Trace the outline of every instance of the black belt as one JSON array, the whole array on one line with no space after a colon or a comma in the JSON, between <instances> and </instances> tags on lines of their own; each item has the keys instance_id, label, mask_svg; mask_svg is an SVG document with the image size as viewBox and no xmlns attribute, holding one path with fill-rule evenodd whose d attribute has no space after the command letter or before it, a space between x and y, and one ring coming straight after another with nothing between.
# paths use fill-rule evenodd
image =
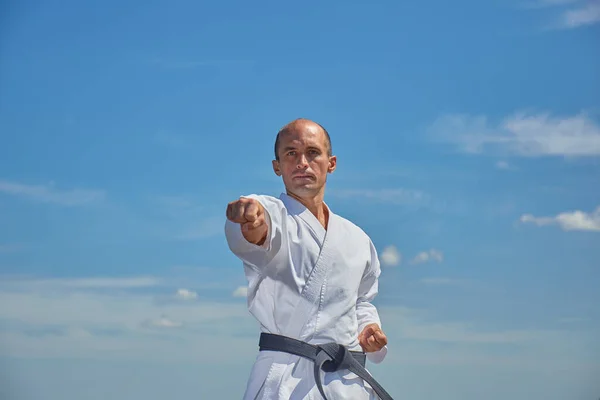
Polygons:
<instances>
[{"instance_id":1,"label":"black belt","mask_svg":"<svg viewBox=\"0 0 600 400\"><path fill-rule=\"evenodd\" d=\"M308 343L284 336L266 333L261 333L259 344L260 350L279 351L289 353L307 358L314 362L314 370L315 378L319 391L325 400L327 400L323 390L320 374L320 370L327 372L331 372L346 369L356 374L369 384L375 391L382 400L394 400L384 389L369 373L365 368L366 360L366 355L361 352L351 352L345 347L334 342L318 345L313 345Z\"/></svg>"}]
</instances>

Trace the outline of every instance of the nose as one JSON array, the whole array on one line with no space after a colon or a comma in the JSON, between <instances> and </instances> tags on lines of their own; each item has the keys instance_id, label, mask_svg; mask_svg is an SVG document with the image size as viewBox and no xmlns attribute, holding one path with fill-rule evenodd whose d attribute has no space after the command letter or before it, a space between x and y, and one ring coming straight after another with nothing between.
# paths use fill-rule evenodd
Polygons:
<instances>
[{"instance_id":1,"label":"nose","mask_svg":"<svg viewBox=\"0 0 600 400\"><path fill-rule=\"evenodd\" d=\"M301 154L299 157L297 167L299 169L303 169L307 167L308 165L308 161L304 154Z\"/></svg>"}]
</instances>

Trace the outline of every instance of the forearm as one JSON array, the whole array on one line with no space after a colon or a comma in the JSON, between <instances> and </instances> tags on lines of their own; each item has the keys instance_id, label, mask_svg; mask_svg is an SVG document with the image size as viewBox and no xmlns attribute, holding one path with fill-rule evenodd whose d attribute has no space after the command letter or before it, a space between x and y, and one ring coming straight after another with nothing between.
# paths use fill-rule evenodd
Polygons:
<instances>
[{"instance_id":1,"label":"forearm","mask_svg":"<svg viewBox=\"0 0 600 400\"><path fill-rule=\"evenodd\" d=\"M356 306L356 311L358 327L359 333L368 325L374 323L381 326L380 318L377 310L375 306L368 301L364 300L360 302L360 299Z\"/></svg>"},{"instance_id":2,"label":"forearm","mask_svg":"<svg viewBox=\"0 0 600 400\"><path fill-rule=\"evenodd\" d=\"M387 339L382 329L380 317L378 311L373 302L378 293L378 282L381 271L375 248L371 241L371 258L367 265L360 284L356 304L356 309L357 323L359 330L359 342L370 360L375 363L381 363L386 356L387 352Z\"/></svg>"},{"instance_id":3,"label":"forearm","mask_svg":"<svg viewBox=\"0 0 600 400\"><path fill-rule=\"evenodd\" d=\"M250 243L260 246L264 244L267 237L268 231L268 227L266 224L257 228L249 230L250 229L246 229L244 225L240 225L240 227L243 237Z\"/></svg>"},{"instance_id":4,"label":"forearm","mask_svg":"<svg viewBox=\"0 0 600 400\"><path fill-rule=\"evenodd\" d=\"M267 201L260 210L264 210L264 223L253 229L247 229L252 222L247 225L238 223L233 221L228 217L225 226L225 235L230 250L250 267L258 271L268 264L277 252L279 247L273 245L273 239L281 234L279 216L276 209ZM264 200L257 196L248 197L258 200ZM267 210L270 205L272 210Z\"/></svg>"}]
</instances>

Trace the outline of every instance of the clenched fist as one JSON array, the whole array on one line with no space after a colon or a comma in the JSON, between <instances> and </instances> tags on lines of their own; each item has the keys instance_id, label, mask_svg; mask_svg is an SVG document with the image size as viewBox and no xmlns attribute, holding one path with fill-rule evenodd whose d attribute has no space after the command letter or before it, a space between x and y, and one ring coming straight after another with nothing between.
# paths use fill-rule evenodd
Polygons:
<instances>
[{"instance_id":1,"label":"clenched fist","mask_svg":"<svg viewBox=\"0 0 600 400\"><path fill-rule=\"evenodd\" d=\"M244 236L249 242L259 245L263 244L266 238L268 228L265 217L265 211L263 206L257 200L249 198L242 198L228 204L226 214L228 219L233 222L241 225L241 229Z\"/></svg>"},{"instance_id":2,"label":"clenched fist","mask_svg":"<svg viewBox=\"0 0 600 400\"><path fill-rule=\"evenodd\" d=\"M377 323L373 323L368 325L367 325L359 335L358 338L361 346L365 352L374 352L380 350L387 345L387 338Z\"/></svg>"}]
</instances>

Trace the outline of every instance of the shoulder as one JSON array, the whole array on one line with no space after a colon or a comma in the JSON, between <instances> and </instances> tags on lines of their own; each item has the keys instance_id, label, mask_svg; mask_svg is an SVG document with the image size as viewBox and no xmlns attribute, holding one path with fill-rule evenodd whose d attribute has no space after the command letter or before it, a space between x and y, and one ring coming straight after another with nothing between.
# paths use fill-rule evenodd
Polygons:
<instances>
[{"instance_id":1,"label":"shoulder","mask_svg":"<svg viewBox=\"0 0 600 400\"><path fill-rule=\"evenodd\" d=\"M253 194L255 193L251 194L241 195L240 198L249 198L254 199L262 203L267 204L279 205L283 205L283 203L280 199L270 195L262 194Z\"/></svg>"},{"instance_id":2,"label":"shoulder","mask_svg":"<svg viewBox=\"0 0 600 400\"><path fill-rule=\"evenodd\" d=\"M357 224L342 216L334 213L334 214L345 231L349 232L352 236L362 241L366 242L371 243L371 239L369 235L360 227Z\"/></svg>"},{"instance_id":3,"label":"shoulder","mask_svg":"<svg viewBox=\"0 0 600 400\"><path fill-rule=\"evenodd\" d=\"M240 196L240 198L248 198L256 200L264 207L268 214L273 217L276 215L283 215L286 211L285 205L282 200L276 197L270 195L262 194L248 194Z\"/></svg>"},{"instance_id":4,"label":"shoulder","mask_svg":"<svg viewBox=\"0 0 600 400\"><path fill-rule=\"evenodd\" d=\"M374 273L379 277L379 258L377 250L370 236L359 226L346 218L336 215L340 225L345 234L350 236L349 242L351 242L354 249L360 252L367 259L366 268L369 274Z\"/></svg>"}]
</instances>

